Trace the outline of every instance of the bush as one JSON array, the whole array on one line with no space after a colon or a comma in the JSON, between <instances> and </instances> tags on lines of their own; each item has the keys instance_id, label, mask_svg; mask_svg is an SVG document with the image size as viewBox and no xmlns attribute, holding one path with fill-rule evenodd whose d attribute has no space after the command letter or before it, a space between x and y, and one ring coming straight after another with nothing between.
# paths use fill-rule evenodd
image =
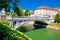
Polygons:
<instances>
[{"instance_id":1,"label":"bush","mask_svg":"<svg viewBox=\"0 0 60 40\"><path fill-rule=\"evenodd\" d=\"M0 20L0 23L3 24L9 25L7 21Z\"/></svg>"},{"instance_id":2,"label":"bush","mask_svg":"<svg viewBox=\"0 0 60 40\"><path fill-rule=\"evenodd\" d=\"M18 29L22 32L25 32L30 31L34 29L34 26L31 24L24 24Z\"/></svg>"},{"instance_id":3,"label":"bush","mask_svg":"<svg viewBox=\"0 0 60 40\"><path fill-rule=\"evenodd\" d=\"M17 13L11 12L5 12L5 15L8 16L10 15L14 17L19 15L15 14Z\"/></svg>"},{"instance_id":4,"label":"bush","mask_svg":"<svg viewBox=\"0 0 60 40\"><path fill-rule=\"evenodd\" d=\"M5 24L0 23L0 40L30 40L30 38L26 36L22 33L16 30L11 27L10 27Z\"/></svg>"},{"instance_id":5,"label":"bush","mask_svg":"<svg viewBox=\"0 0 60 40\"><path fill-rule=\"evenodd\" d=\"M56 22L59 23L60 23L60 12L59 10L54 19L55 24Z\"/></svg>"}]
</instances>

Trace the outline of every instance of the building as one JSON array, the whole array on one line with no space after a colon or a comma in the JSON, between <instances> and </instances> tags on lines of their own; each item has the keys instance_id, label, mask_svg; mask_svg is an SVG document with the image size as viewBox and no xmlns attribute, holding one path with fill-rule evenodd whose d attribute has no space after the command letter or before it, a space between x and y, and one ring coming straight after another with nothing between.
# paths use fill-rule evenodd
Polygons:
<instances>
[{"instance_id":1,"label":"building","mask_svg":"<svg viewBox=\"0 0 60 40\"><path fill-rule=\"evenodd\" d=\"M60 9L58 8L52 8L45 6L41 6L39 7L34 10L34 15L31 16L38 16L44 18L49 18L52 19L48 21L55 21L53 20L55 15L56 15L56 12Z\"/></svg>"},{"instance_id":2,"label":"building","mask_svg":"<svg viewBox=\"0 0 60 40\"><path fill-rule=\"evenodd\" d=\"M54 16L59 9L60 8L52 8L44 6L43 6L36 8L34 11L34 15L36 16L47 17Z\"/></svg>"}]
</instances>

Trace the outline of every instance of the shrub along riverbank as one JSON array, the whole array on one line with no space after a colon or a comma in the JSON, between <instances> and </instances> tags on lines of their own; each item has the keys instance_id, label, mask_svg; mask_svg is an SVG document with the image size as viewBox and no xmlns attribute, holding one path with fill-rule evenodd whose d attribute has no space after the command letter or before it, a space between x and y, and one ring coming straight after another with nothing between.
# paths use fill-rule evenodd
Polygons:
<instances>
[{"instance_id":1,"label":"shrub along riverbank","mask_svg":"<svg viewBox=\"0 0 60 40\"><path fill-rule=\"evenodd\" d=\"M0 39L3 40L32 40L32 39L25 35L21 32L19 32L19 31L14 29L11 27L7 25L2 22L0 22Z\"/></svg>"}]
</instances>

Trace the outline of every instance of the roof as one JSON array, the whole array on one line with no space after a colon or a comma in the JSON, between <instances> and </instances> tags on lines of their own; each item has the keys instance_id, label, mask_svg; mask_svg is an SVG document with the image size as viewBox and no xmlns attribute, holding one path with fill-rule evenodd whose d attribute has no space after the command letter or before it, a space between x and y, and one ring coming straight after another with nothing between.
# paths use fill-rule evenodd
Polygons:
<instances>
[{"instance_id":1,"label":"roof","mask_svg":"<svg viewBox=\"0 0 60 40\"><path fill-rule=\"evenodd\" d=\"M52 8L45 6L41 6L35 9L36 10L44 9L51 10L59 10L60 8Z\"/></svg>"},{"instance_id":2,"label":"roof","mask_svg":"<svg viewBox=\"0 0 60 40\"><path fill-rule=\"evenodd\" d=\"M46 6L40 6L42 7L38 7L41 8L50 8Z\"/></svg>"},{"instance_id":3,"label":"roof","mask_svg":"<svg viewBox=\"0 0 60 40\"><path fill-rule=\"evenodd\" d=\"M55 10L59 10L60 8L52 8Z\"/></svg>"}]
</instances>

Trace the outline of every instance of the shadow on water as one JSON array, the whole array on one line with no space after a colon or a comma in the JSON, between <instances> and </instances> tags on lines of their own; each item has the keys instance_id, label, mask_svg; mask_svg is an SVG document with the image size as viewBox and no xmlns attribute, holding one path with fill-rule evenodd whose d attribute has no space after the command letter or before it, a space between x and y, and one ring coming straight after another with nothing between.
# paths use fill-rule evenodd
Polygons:
<instances>
[{"instance_id":1,"label":"shadow on water","mask_svg":"<svg viewBox=\"0 0 60 40\"><path fill-rule=\"evenodd\" d=\"M46 27L48 24L44 22L38 21L34 21L36 22L32 25L36 28L34 29L46 28Z\"/></svg>"}]
</instances>

